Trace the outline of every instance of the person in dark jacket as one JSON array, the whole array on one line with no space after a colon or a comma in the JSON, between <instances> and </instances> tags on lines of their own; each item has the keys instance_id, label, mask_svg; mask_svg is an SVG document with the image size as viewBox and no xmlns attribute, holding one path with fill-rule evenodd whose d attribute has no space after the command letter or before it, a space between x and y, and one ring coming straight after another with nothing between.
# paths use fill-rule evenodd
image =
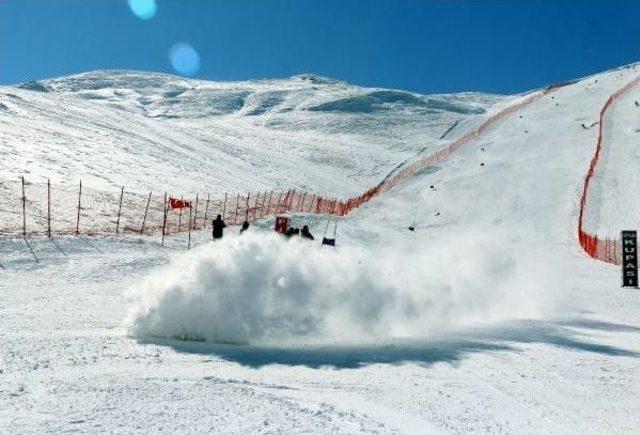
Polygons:
<instances>
[{"instance_id":1,"label":"person in dark jacket","mask_svg":"<svg viewBox=\"0 0 640 435\"><path fill-rule=\"evenodd\" d=\"M249 227L249 225L248 221L244 221L240 230L240 234L241 234L246 231Z\"/></svg>"},{"instance_id":2,"label":"person in dark jacket","mask_svg":"<svg viewBox=\"0 0 640 435\"><path fill-rule=\"evenodd\" d=\"M307 225L304 225L300 233L301 237L311 240L314 240L314 238L312 234L310 233L309 228Z\"/></svg>"},{"instance_id":3,"label":"person in dark jacket","mask_svg":"<svg viewBox=\"0 0 640 435\"><path fill-rule=\"evenodd\" d=\"M212 221L212 236L214 240L223 238L223 230L226 226L225 222L222 219L221 215L217 215L216 219Z\"/></svg>"}]
</instances>

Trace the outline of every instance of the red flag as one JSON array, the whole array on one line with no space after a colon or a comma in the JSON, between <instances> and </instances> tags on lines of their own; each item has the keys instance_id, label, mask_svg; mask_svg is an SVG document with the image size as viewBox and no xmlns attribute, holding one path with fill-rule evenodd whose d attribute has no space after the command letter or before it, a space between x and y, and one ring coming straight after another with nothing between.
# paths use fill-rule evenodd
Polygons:
<instances>
[{"instance_id":1,"label":"red flag","mask_svg":"<svg viewBox=\"0 0 640 435\"><path fill-rule=\"evenodd\" d=\"M190 202L170 197L169 200L169 205L171 209L173 209L190 208L191 206Z\"/></svg>"}]
</instances>

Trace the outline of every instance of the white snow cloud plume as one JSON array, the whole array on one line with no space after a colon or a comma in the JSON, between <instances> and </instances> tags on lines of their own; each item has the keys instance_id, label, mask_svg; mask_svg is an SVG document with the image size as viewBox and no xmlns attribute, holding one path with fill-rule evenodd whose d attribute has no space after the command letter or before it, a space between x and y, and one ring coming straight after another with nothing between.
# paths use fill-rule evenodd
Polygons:
<instances>
[{"instance_id":1,"label":"white snow cloud plume","mask_svg":"<svg viewBox=\"0 0 640 435\"><path fill-rule=\"evenodd\" d=\"M276 235L253 233L247 236L226 239L219 243L202 246L182 256L164 268L153 273L129 292L129 311L126 324L132 336L151 337L230 343L264 343L302 340L307 341L360 342L396 337L426 337L444 332L459 325L543 315L562 306L555 283L560 269L542 267L550 262L529 251L522 262L494 238L463 235L452 235L438 243L412 246L390 246L380 251L344 247L322 249L303 240L287 240Z\"/></svg>"}]
</instances>

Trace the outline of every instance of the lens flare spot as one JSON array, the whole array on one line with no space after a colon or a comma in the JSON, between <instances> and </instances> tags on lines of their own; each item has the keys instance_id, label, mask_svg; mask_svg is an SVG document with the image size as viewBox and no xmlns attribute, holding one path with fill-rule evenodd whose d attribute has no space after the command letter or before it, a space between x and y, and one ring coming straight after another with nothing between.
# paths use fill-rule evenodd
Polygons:
<instances>
[{"instance_id":1,"label":"lens flare spot","mask_svg":"<svg viewBox=\"0 0 640 435\"><path fill-rule=\"evenodd\" d=\"M169 56L173 68L179 73L186 76L192 76L198 72L200 68L200 58L196 50L191 45L184 43L178 43L173 46L170 51Z\"/></svg>"},{"instance_id":2,"label":"lens flare spot","mask_svg":"<svg viewBox=\"0 0 640 435\"><path fill-rule=\"evenodd\" d=\"M150 19L154 17L157 11L157 5L156 0L128 0L129 7L134 14L138 17L145 20Z\"/></svg>"}]
</instances>

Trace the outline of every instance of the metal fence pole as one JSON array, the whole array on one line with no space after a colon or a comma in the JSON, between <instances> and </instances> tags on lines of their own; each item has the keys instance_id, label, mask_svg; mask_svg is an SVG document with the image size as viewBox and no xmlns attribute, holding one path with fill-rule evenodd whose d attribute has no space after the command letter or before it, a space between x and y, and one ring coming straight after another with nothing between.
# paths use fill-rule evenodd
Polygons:
<instances>
[{"instance_id":1,"label":"metal fence pole","mask_svg":"<svg viewBox=\"0 0 640 435\"><path fill-rule=\"evenodd\" d=\"M193 220L193 229L196 230L197 230L197 214L198 210L199 194L196 194L195 206ZM190 221L191 223L191 219L190 217Z\"/></svg>"},{"instance_id":2,"label":"metal fence pole","mask_svg":"<svg viewBox=\"0 0 640 435\"><path fill-rule=\"evenodd\" d=\"M26 201L25 184L25 180L24 176L21 177L22 189L22 199L23 219L23 237L26 237Z\"/></svg>"},{"instance_id":3,"label":"metal fence pole","mask_svg":"<svg viewBox=\"0 0 640 435\"><path fill-rule=\"evenodd\" d=\"M248 221L249 206L250 196L250 192L248 192L246 202L245 219L245 221Z\"/></svg>"},{"instance_id":4,"label":"metal fence pole","mask_svg":"<svg viewBox=\"0 0 640 435\"><path fill-rule=\"evenodd\" d=\"M80 179L79 188L78 202L77 211L77 220L76 231L76 235L79 235L79 225L80 219L81 203L82 183Z\"/></svg>"},{"instance_id":5,"label":"metal fence pole","mask_svg":"<svg viewBox=\"0 0 640 435\"><path fill-rule=\"evenodd\" d=\"M121 193L119 201L119 205L117 218L116 227L116 235L120 234L119 233L119 230L121 214L123 199L124 187L121 187Z\"/></svg>"},{"instance_id":6,"label":"metal fence pole","mask_svg":"<svg viewBox=\"0 0 640 435\"><path fill-rule=\"evenodd\" d=\"M223 209L222 217L224 221L226 218L226 214L227 204L228 194L226 191L225 193Z\"/></svg>"},{"instance_id":7,"label":"metal fence pole","mask_svg":"<svg viewBox=\"0 0 640 435\"><path fill-rule=\"evenodd\" d=\"M269 197L269 198L268 202L265 216L269 216L270 214L272 200L273 194L273 190L271 190Z\"/></svg>"},{"instance_id":8,"label":"metal fence pole","mask_svg":"<svg viewBox=\"0 0 640 435\"><path fill-rule=\"evenodd\" d=\"M151 199L152 193L151 191L148 196L148 200L146 205L143 219L140 233L142 234L144 233L144 229L146 222L148 211Z\"/></svg>"},{"instance_id":9,"label":"metal fence pole","mask_svg":"<svg viewBox=\"0 0 640 435\"><path fill-rule=\"evenodd\" d=\"M179 212L178 233L179 232L181 231L181 225L182 211L184 203L184 198L182 195L181 200L181 202Z\"/></svg>"},{"instance_id":10,"label":"metal fence pole","mask_svg":"<svg viewBox=\"0 0 640 435\"><path fill-rule=\"evenodd\" d=\"M163 212L163 217L162 238L162 246L164 246L166 230L167 220L167 194L166 190L164 195Z\"/></svg>"},{"instance_id":11,"label":"metal fence pole","mask_svg":"<svg viewBox=\"0 0 640 435\"><path fill-rule=\"evenodd\" d=\"M48 179L47 182L47 233L49 238L51 238L51 190L50 179Z\"/></svg>"},{"instance_id":12,"label":"metal fence pole","mask_svg":"<svg viewBox=\"0 0 640 435\"><path fill-rule=\"evenodd\" d=\"M234 224L237 224L238 222L238 216L240 199L240 195L238 192L237 197L235 212L235 215Z\"/></svg>"},{"instance_id":13,"label":"metal fence pole","mask_svg":"<svg viewBox=\"0 0 640 435\"><path fill-rule=\"evenodd\" d=\"M190 203L189 205L189 216L188 235L188 250L190 250L191 240L191 230L192 212L192 208Z\"/></svg>"},{"instance_id":14,"label":"metal fence pole","mask_svg":"<svg viewBox=\"0 0 640 435\"><path fill-rule=\"evenodd\" d=\"M289 199L289 202L287 206L287 210L290 211L294 211L293 208L293 203L296 193L296 189L293 189L291 192Z\"/></svg>"},{"instance_id":15,"label":"metal fence pole","mask_svg":"<svg viewBox=\"0 0 640 435\"><path fill-rule=\"evenodd\" d=\"M206 204L204 217L203 222L203 229L206 229L207 220L209 204L210 202L210 195L211 194L207 193L207 200Z\"/></svg>"}]
</instances>

